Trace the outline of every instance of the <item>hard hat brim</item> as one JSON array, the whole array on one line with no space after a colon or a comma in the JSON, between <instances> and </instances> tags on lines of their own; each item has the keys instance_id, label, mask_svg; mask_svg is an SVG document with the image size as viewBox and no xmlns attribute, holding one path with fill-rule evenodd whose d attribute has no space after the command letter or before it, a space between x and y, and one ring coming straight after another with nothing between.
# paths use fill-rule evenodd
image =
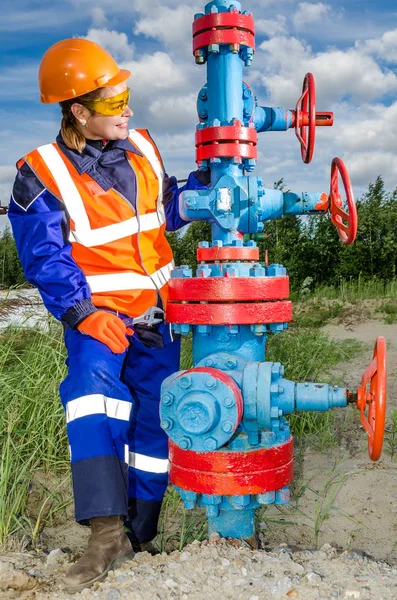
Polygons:
<instances>
[{"instance_id":1,"label":"hard hat brim","mask_svg":"<svg viewBox=\"0 0 397 600\"><path fill-rule=\"evenodd\" d=\"M63 94L62 96L45 96L41 93L40 99L43 104L48 104L70 100L74 98L85 94L100 88L105 87L110 87L115 86L129 78L132 73L128 70L124 69L120 69L116 76L106 81L101 81L100 79L96 81L95 87L90 87L79 94L74 91L76 90L70 90L70 93Z\"/></svg>"},{"instance_id":2,"label":"hard hat brim","mask_svg":"<svg viewBox=\"0 0 397 600\"><path fill-rule=\"evenodd\" d=\"M119 73L114 77L108 81L108 82L102 85L102 87L110 87L115 86L122 82L126 80L130 77L131 73L129 70L124 69L120 69Z\"/></svg>"}]
</instances>

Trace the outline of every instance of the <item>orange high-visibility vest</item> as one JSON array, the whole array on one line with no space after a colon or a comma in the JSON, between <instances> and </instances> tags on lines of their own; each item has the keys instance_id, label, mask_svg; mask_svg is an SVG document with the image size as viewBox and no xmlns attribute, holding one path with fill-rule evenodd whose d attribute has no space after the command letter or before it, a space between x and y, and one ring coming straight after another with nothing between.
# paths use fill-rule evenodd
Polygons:
<instances>
[{"instance_id":1,"label":"orange high-visibility vest","mask_svg":"<svg viewBox=\"0 0 397 600\"><path fill-rule=\"evenodd\" d=\"M107 307L132 317L141 316L149 307L158 305L159 294L165 308L168 292L168 283L173 266L171 249L165 237L165 216L162 201L164 170L157 148L146 130L130 130L129 139L142 153L143 157L127 151L129 161L136 176L137 188L136 212L126 199L113 189L105 191L86 173L80 174L55 143L39 147L24 157L38 178L48 190L64 204L70 220L70 241L72 245L72 257L85 275L91 291L93 303L97 306Z\"/></svg>"}]
</instances>

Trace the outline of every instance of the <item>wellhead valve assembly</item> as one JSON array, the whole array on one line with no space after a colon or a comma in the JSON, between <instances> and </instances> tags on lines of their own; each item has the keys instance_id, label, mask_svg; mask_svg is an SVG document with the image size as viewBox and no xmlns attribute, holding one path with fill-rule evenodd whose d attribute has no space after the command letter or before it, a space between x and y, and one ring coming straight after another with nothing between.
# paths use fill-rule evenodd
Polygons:
<instances>
[{"instance_id":1,"label":"wellhead valve assembly","mask_svg":"<svg viewBox=\"0 0 397 600\"><path fill-rule=\"evenodd\" d=\"M267 336L283 332L292 317L292 305L289 299L289 281L285 267L279 264L263 265L259 260L259 249L254 241L244 242L244 235L261 232L266 221L288 215L329 214L343 244L352 244L357 233L357 213L348 173L341 159L332 159L330 193L287 192L264 188L261 178L248 174L256 168L258 133L295 128L304 162L309 163L313 156L316 127L333 125L333 113L316 112L314 75L306 74L301 95L294 110L259 106L252 90L243 80L243 66L250 67L255 51L254 21L251 12L243 11L240 3L234 0L215 0L206 4L204 13L195 14L193 26L193 51L196 63L207 67L207 84L199 91L197 107L199 118L196 134L196 161L199 169L211 172L208 189L183 192L180 197L180 213L186 221L206 220L210 222L212 242L200 242L197 252L199 265L195 273L187 266L176 267L172 272L167 318L176 333L193 336L193 368L175 373L163 381L160 408L161 422L170 439L170 480L177 488L186 507L205 506L210 531L225 537L248 538L254 534L255 509L261 505L287 503L293 472L293 442L286 416L296 411L325 411L354 402L360 411L362 423L367 433L370 459L377 460L381 454L386 410L386 349L384 338L377 338L373 358L355 393L338 386L310 382L296 383L285 378L282 364L265 361ZM344 203L339 190L340 179L346 196Z\"/></svg>"}]
</instances>

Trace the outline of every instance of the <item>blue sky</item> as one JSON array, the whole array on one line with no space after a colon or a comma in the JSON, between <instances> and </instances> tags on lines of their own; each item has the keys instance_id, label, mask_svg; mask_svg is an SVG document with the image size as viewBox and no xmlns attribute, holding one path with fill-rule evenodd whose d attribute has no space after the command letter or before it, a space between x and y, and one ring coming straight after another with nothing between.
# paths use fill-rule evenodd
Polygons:
<instances>
[{"instance_id":1,"label":"blue sky","mask_svg":"<svg viewBox=\"0 0 397 600\"><path fill-rule=\"evenodd\" d=\"M334 110L335 127L318 130L314 159L309 166L301 162L298 143L293 132L261 134L257 174L263 177L266 186L272 187L274 181L283 176L289 188L298 191L327 191L329 184L329 168L333 156L341 156L346 162L358 197L377 176L382 174L389 190L397 186L397 137L394 130L397 117L397 2L390 0L337 0L326 2L299 2L291 0L247 0L242 2L243 9L252 11L256 20L257 48L252 67L245 72L245 79L253 88L261 104L294 108L306 71L312 71L317 82L317 110ZM135 113L130 125L148 128L159 145L168 173L183 177L194 168L194 131L197 120L195 105L197 93L205 81L205 68L195 65L191 52L191 24L194 13L202 11L205 4L197 0L119 0L115 2L78 0L3 0L1 4L0 35L1 42L0 81L0 201L7 203L15 173L15 163L23 154L39 145L53 140L59 129L59 106L40 105L38 97L37 72L41 56L52 43L68 37L88 37L107 48L121 65L131 70L132 106ZM6 220L0 217L0 227Z\"/></svg>"}]
</instances>

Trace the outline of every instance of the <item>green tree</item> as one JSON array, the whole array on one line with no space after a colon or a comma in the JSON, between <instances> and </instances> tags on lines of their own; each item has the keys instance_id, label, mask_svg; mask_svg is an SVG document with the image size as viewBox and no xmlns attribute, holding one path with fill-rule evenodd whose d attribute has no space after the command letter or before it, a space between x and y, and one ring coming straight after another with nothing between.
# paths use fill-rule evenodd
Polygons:
<instances>
[{"instance_id":1,"label":"green tree","mask_svg":"<svg viewBox=\"0 0 397 600\"><path fill-rule=\"evenodd\" d=\"M7 226L0 236L0 287L4 289L17 285L23 284L26 281L23 272L22 266L19 260L16 247L15 242L10 230Z\"/></svg>"}]
</instances>

